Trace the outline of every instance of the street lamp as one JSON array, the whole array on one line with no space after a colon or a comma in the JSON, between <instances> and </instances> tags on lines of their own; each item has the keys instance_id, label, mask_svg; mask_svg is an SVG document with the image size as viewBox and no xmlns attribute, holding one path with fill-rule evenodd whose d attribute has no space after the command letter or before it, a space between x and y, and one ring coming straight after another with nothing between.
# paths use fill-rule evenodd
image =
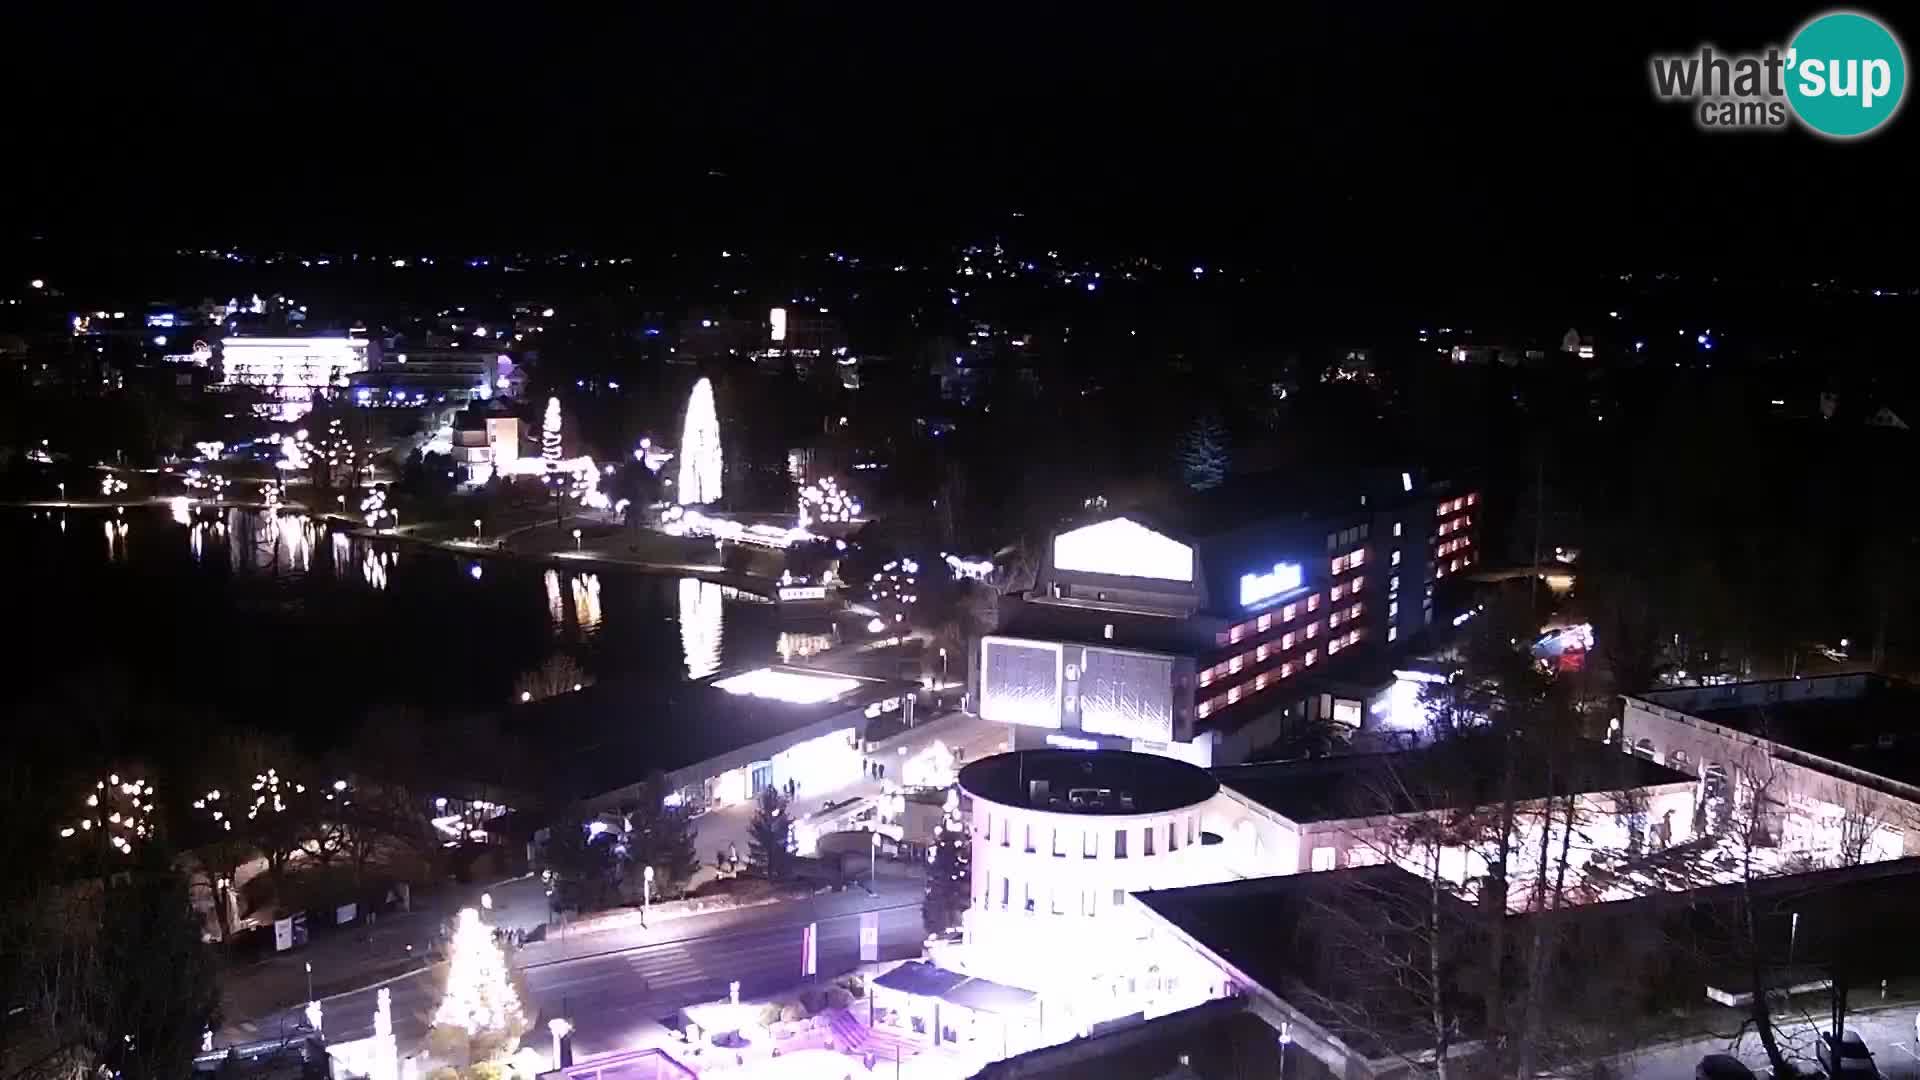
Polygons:
<instances>
[{"instance_id":1,"label":"street lamp","mask_svg":"<svg viewBox=\"0 0 1920 1080\"><path fill-rule=\"evenodd\" d=\"M472 523L475 530L475 537L477 543L482 537L482 520L475 518Z\"/></svg>"},{"instance_id":2,"label":"street lamp","mask_svg":"<svg viewBox=\"0 0 1920 1080\"><path fill-rule=\"evenodd\" d=\"M870 877L869 888L877 892L877 854L881 844L881 835L875 831L871 834L870 853Z\"/></svg>"},{"instance_id":3,"label":"street lamp","mask_svg":"<svg viewBox=\"0 0 1920 1080\"><path fill-rule=\"evenodd\" d=\"M941 689L944 690L948 682L948 653L946 648L943 646L939 648L939 655L942 661Z\"/></svg>"},{"instance_id":4,"label":"street lamp","mask_svg":"<svg viewBox=\"0 0 1920 1080\"><path fill-rule=\"evenodd\" d=\"M575 543L576 553L581 550L582 529L576 528L572 530L572 537Z\"/></svg>"},{"instance_id":5,"label":"street lamp","mask_svg":"<svg viewBox=\"0 0 1920 1080\"><path fill-rule=\"evenodd\" d=\"M304 963L307 985L307 997L310 1002L314 1000L312 984L312 966L310 962Z\"/></svg>"},{"instance_id":6,"label":"street lamp","mask_svg":"<svg viewBox=\"0 0 1920 1080\"><path fill-rule=\"evenodd\" d=\"M490 916L494 908L493 899L490 892L483 892L481 899L482 910Z\"/></svg>"},{"instance_id":7,"label":"street lamp","mask_svg":"<svg viewBox=\"0 0 1920 1080\"><path fill-rule=\"evenodd\" d=\"M655 876L655 869L652 865L648 865L644 868L643 877L643 900L642 923L643 928L648 927L647 919L650 908L650 900L652 887Z\"/></svg>"},{"instance_id":8,"label":"street lamp","mask_svg":"<svg viewBox=\"0 0 1920 1080\"><path fill-rule=\"evenodd\" d=\"M1280 1071L1280 1077L1284 1080L1287 1072L1287 1051L1292 1041L1290 1021L1282 1021L1280 1025L1279 1043L1281 1052Z\"/></svg>"},{"instance_id":9,"label":"street lamp","mask_svg":"<svg viewBox=\"0 0 1920 1080\"><path fill-rule=\"evenodd\" d=\"M568 1020L556 1017L548 1021L548 1028L551 1034L553 1042L553 1068L558 1069L563 1066L561 1060L562 1052L562 1041L572 1030L572 1025Z\"/></svg>"}]
</instances>

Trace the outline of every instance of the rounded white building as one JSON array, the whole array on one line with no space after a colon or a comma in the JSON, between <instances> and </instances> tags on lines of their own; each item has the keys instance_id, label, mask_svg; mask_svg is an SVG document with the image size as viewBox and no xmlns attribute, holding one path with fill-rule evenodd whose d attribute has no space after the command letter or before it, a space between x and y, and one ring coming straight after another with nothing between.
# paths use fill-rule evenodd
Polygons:
<instances>
[{"instance_id":1,"label":"rounded white building","mask_svg":"<svg viewBox=\"0 0 1920 1080\"><path fill-rule=\"evenodd\" d=\"M1066 950L1080 957L1114 954L1120 943L1129 940L1137 916L1127 905L1127 893L1197 884L1217 878L1214 853L1205 849L1219 842L1201 831L1202 806L1217 792L1219 784L1201 768L1170 758L1122 751L1035 749L1002 754L969 764L959 772L958 784L971 800L971 906L965 917L968 943L1016 968L1015 958L1044 967Z\"/></svg>"}]
</instances>

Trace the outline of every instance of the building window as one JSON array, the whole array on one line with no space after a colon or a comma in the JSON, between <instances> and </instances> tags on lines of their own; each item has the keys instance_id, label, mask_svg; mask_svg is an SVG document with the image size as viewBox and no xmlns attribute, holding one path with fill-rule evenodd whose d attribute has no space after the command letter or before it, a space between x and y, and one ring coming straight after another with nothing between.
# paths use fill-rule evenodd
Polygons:
<instances>
[{"instance_id":1,"label":"building window","mask_svg":"<svg viewBox=\"0 0 1920 1080\"><path fill-rule=\"evenodd\" d=\"M1400 565L1402 557L1402 553L1398 548L1391 552L1390 561L1390 565L1396 567Z\"/></svg>"},{"instance_id":2,"label":"building window","mask_svg":"<svg viewBox=\"0 0 1920 1080\"><path fill-rule=\"evenodd\" d=\"M1154 832L1153 827L1149 826L1143 830L1143 857L1151 857L1155 855Z\"/></svg>"},{"instance_id":3,"label":"building window","mask_svg":"<svg viewBox=\"0 0 1920 1080\"><path fill-rule=\"evenodd\" d=\"M1284 662L1281 666L1280 673L1282 678L1288 678L1294 673L1295 667L1293 662Z\"/></svg>"},{"instance_id":4,"label":"building window","mask_svg":"<svg viewBox=\"0 0 1920 1080\"><path fill-rule=\"evenodd\" d=\"M1399 607L1397 599L1389 602L1387 615L1390 619L1397 616Z\"/></svg>"},{"instance_id":5,"label":"building window","mask_svg":"<svg viewBox=\"0 0 1920 1080\"><path fill-rule=\"evenodd\" d=\"M1119 859L1128 858L1127 831L1122 829L1114 832L1114 858Z\"/></svg>"},{"instance_id":6,"label":"building window","mask_svg":"<svg viewBox=\"0 0 1920 1080\"><path fill-rule=\"evenodd\" d=\"M1387 636L1387 641L1391 643L1397 640L1397 626L1389 626Z\"/></svg>"},{"instance_id":7,"label":"building window","mask_svg":"<svg viewBox=\"0 0 1920 1080\"><path fill-rule=\"evenodd\" d=\"M1097 858L1097 833L1092 830L1085 830L1083 834L1083 858Z\"/></svg>"},{"instance_id":8,"label":"building window","mask_svg":"<svg viewBox=\"0 0 1920 1080\"><path fill-rule=\"evenodd\" d=\"M1346 594L1346 587L1343 583L1333 587L1330 593L1330 599L1336 601L1343 599Z\"/></svg>"},{"instance_id":9,"label":"building window","mask_svg":"<svg viewBox=\"0 0 1920 1080\"><path fill-rule=\"evenodd\" d=\"M1318 661L1318 650L1309 650L1303 658L1303 662L1304 666L1311 667Z\"/></svg>"},{"instance_id":10,"label":"building window","mask_svg":"<svg viewBox=\"0 0 1920 1080\"><path fill-rule=\"evenodd\" d=\"M1004 911L1010 906L1011 888L1011 880L1003 876L1000 882L1001 886L999 904L1000 908Z\"/></svg>"},{"instance_id":11,"label":"building window","mask_svg":"<svg viewBox=\"0 0 1920 1080\"><path fill-rule=\"evenodd\" d=\"M1011 818L1001 818L1000 841L1001 846L1006 847L1010 846Z\"/></svg>"},{"instance_id":12,"label":"building window","mask_svg":"<svg viewBox=\"0 0 1920 1080\"><path fill-rule=\"evenodd\" d=\"M1031 882L1023 884L1023 910L1028 913L1033 913L1035 910L1035 900Z\"/></svg>"},{"instance_id":13,"label":"building window","mask_svg":"<svg viewBox=\"0 0 1920 1080\"><path fill-rule=\"evenodd\" d=\"M1032 823L1024 826L1024 850L1028 853L1034 853L1036 849L1034 841L1034 831Z\"/></svg>"},{"instance_id":14,"label":"building window","mask_svg":"<svg viewBox=\"0 0 1920 1080\"><path fill-rule=\"evenodd\" d=\"M1400 585L1400 579L1398 575L1392 575L1389 580L1389 593L1397 593Z\"/></svg>"},{"instance_id":15,"label":"building window","mask_svg":"<svg viewBox=\"0 0 1920 1080\"><path fill-rule=\"evenodd\" d=\"M1327 535L1327 550L1331 552L1337 549L1338 543L1338 534L1331 532Z\"/></svg>"},{"instance_id":16,"label":"building window","mask_svg":"<svg viewBox=\"0 0 1920 1080\"><path fill-rule=\"evenodd\" d=\"M1365 578L1360 576L1355 576L1349 584L1349 593L1357 597L1363 588L1365 582Z\"/></svg>"},{"instance_id":17,"label":"building window","mask_svg":"<svg viewBox=\"0 0 1920 1080\"><path fill-rule=\"evenodd\" d=\"M1267 660L1269 655L1269 645L1265 644L1257 645L1254 656L1256 662L1263 662Z\"/></svg>"},{"instance_id":18,"label":"building window","mask_svg":"<svg viewBox=\"0 0 1920 1080\"><path fill-rule=\"evenodd\" d=\"M1306 629L1305 636L1307 640L1312 640L1317 637L1320 629L1320 623L1317 621L1309 623Z\"/></svg>"},{"instance_id":19,"label":"building window","mask_svg":"<svg viewBox=\"0 0 1920 1080\"><path fill-rule=\"evenodd\" d=\"M1392 535L1397 538L1402 536L1403 528L1401 521L1396 521L1393 525Z\"/></svg>"},{"instance_id":20,"label":"building window","mask_svg":"<svg viewBox=\"0 0 1920 1080\"><path fill-rule=\"evenodd\" d=\"M1320 595L1316 593L1309 596L1307 600L1306 609L1309 613L1317 611L1320 605L1321 599Z\"/></svg>"},{"instance_id":21,"label":"building window","mask_svg":"<svg viewBox=\"0 0 1920 1080\"><path fill-rule=\"evenodd\" d=\"M1314 847L1311 853L1311 869L1316 872L1334 870L1337 864L1337 853L1334 847Z\"/></svg>"},{"instance_id":22,"label":"building window","mask_svg":"<svg viewBox=\"0 0 1920 1080\"><path fill-rule=\"evenodd\" d=\"M1329 641L1327 645L1327 653L1330 657L1336 654L1342 646L1342 640L1338 638L1334 638Z\"/></svg>"},{"instance_id":23,"label":"building window","mask_svg":"<svg viewBox=\"0 0 1920 1080\"><path fill-rule=\"evenodd\" d=\"M1297 604L1288 604L1283 606L1282 613L1282 622L1289 622L1295 619L1297 614Z\"/></svg>"},{"instance_id":24,"label":"building window","mask_svg":"<svg viewBox=\"0 0 1920 1080\"><path fill-rule=\"evenodd\" d=\"M1112 893L1112 906L1117 908L1121 907L1125 904L1126 896L1126 891L1121 888L1115 888Z\"/></svg>"},{"instance_id":25,"label":"building window","mask_svg":"<svg viewBox=\"0 0 1920 1080\"><path fill-rule=\"evenodd\" d=\"M1083 889L1082 894L1082 915L1088 917L1093 917L1095 913L1095 902L1096 892L1091 889Z\"/></svg>"},{"instance_id":26,"label":"building window","mask_svg":"<svg viewBox=\"0 0 1920 1080\"><path fill-rule=\"evenodd\" d=\"M1356 568L1362 566L1365 560L1366 548L1359 548L1352 552L1349 557L1349 566Z\"/></svg>"},{"instance_id":27,"label":"building window","mask_svg":"<svg viewBox=\"0 0 1920 1080\"><path fill-rule=\"evenodd\" d=\"M1057 827L1053 831L1053 841L1052 854L1056 857L1065 857L1066 849L1065 830Z\"/></svg>"},{"instance_id":28,"label":"building window","mask_svg":"<svg viewBox=\"0 0 1920 1080\"><path fill-rule=\"evenodd\" d=\"M1348 556L1337 556L1331 560L1331 574L1338 575L1342 573L1347 569L1348 561Z\"/></svg>"},{"instance_id":29,"label":"building window","mask_svg":"<svg viewBox=\"0 0 1920 1080\"><path fill-rule=\"evenodd\" d=\"M1189 845L1193 844L1197 842L1197 818L1190 816L1187 820L1187 836Z\"/></svg>"},{"instance_id":30,"label":"building window","mask_svg":"<svg viewBox=\"0 0 1920 1080\"><path fill-rule=\"evenodd\" d=\"M1265 633L1270 629L1271 623L1271 613L1264 613L1259 615L1256 621L1256 633Z\"/></svg>"},{"instance_id":31,"label":"building window","mask_svg":"<svg viewBox=\"0 0 1920 1080\"><path fill-rule=\"evenodd\" d=\"M1062 906L1062 891L1057 888L1050 891L1050 910L1053 915L1061 915L1065 913Z\"/></svg>"}]
</instances>

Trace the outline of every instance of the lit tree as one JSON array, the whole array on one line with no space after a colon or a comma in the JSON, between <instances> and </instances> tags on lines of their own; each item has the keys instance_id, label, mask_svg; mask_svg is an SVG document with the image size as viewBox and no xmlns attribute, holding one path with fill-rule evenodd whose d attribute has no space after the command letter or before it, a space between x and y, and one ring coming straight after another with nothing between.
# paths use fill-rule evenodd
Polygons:
<instances>
[{"instance_id":1,"label":"lit tree","mask_svg":"<svg viewBox=\"0 0 1920 1080\"><path fill-rule=\"evenodd\" d=\"M1208 414L1199 418L1180 438L1177 453L1183 480L1192 490L1203 491L1216 487L1224 481L1228 462L1227 439L1224 427L1216 416Z\"/></svg>"},{"instance_id":2,"label":"lit tree","mask_svg":"<svg viewBox=\"0 0 1920 1080\"><path fill-rule=\"evenodd\" d=\"M944 818L936 830L933 847L929 855L926 898L923 907L923 923L928 934L942 935L959 928L964 911L970 906L971 886L970 854L972 841L959 808L957 789L949 789Z\"/></svg>"},{"instance_id":3,"label":"lit tree","mask_svg":"<svg viewBox=\"0 0 1920 1080\"><path fill-rule=\"evenodd\" d=\"M687 807L669 800L670 789L665 774L655 771L643 784L638 802L628 818L629 858L635 869L628 872L629 880L649 866L655 871L655 896L676 894L700 867L695 845L696 831Z\"/></svg>"},{"instance_id":4,"label":"lit tree","mask_svg":"<svg viewBox=\"0 0 1920 1080\"><path fill-rule=\"evenodd\" d=\"M749 863L759 875L768 880L781 880L788 871L793 856L790 844L790 820L785 799L774 786L770 785L763 789L757 801L756 812L749 826Z\"/></svg>"},{"instance_id":5,"label":"lit tree","mask_svg":"<svg viewBox=\"0 0 1920 1080\"><path fill-rule=\"evenodd\" d=\"M462 909L450 946L450 956L443 996L434 1016L430 1040L437 1055L469 1065L477 1062L502 1060L515 1051L529 1023L512 980L508 962L474 908Z\"/></svg>"},{"instance_id":6,"label":"lit tree","mask_svg":"<svg viewBox=\"0 0 1920 1080\"><path fill-rule=\"evenodd\" d=\"M524 672L516 678L513 696L515 701L525 703L544 699L584 688L594 682L593 677L582 669L573 657L565 653L556 653L546 659L539 668Z\"/></svg>"},{"instance_id":7,"label":"lit tree","mask_svg":"<svg viewBox=\"0 0 1920 1080\"><path fill-rule=\"evenodd\" d=\"M542 457L548 464L549 469L553 467L562 459L562 425L561 408L557 397L550 397L547 403L542 424Z\"/></svg>"},{"instance_id":8,"label":"lit tree","mask_svg":"<svg viewBox=\"0 0 1920 1080\"><path fill-rule=\"evenodd\" d=\"M154 836L155 789L150 782L113 773L98 780L84 797L84 806L78 818L60 828L61 838L84 840L122 856L132 856L136 843L143 843Z\"/></svg>"},{"instance_id":9,"label":"lit tree","mask_svg":"<svg viewBox=\"0 0 1920 1080\"><path fill-rule=\"evenodd\" d=\"M694 385L688 404L679 454L678 503L682 505L701 505L718 501L722 494L723 459L712 385L709 379L702 378Z\"/></svg>"}]
</instances>

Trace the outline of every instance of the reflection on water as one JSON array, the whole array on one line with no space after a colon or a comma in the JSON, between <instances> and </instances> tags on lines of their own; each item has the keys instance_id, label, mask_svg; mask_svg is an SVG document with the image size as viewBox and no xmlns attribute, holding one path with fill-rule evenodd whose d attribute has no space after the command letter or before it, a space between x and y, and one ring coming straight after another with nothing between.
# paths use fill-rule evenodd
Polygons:
<instances>
[{"instance_id":1,"label":"reflection on water","mask_svg":"<svg viewBox=\"0 0 1920 1080\"><path fill-rule=\"evenodd\" d=\"M772 661L780 628L771 604L735 602L719 584L614 571L580 572L505 559L488 562L483 579L470 578L471 558L374 536L295 513L192 504L183 525L175 504L162 499L149 505L0 515L0 550L22 596L44 604L58 579L65 594L85 595L94 614L107 601L150 620L183 612L181 641L218 638L246 669L267 671L282 647L324 651L369 636L408 643L407 649L356 651L357 677L328 692L336 705L497 702L508 694L514 674L535 668L561 644L601 683L613 679L671 682ZM105 634L97 622L77 613L31 662L50 672L69 670L82 656L136 670L163 682L188 668L169 643L139 647ZM828 642L824 636L789 633L780 649L785 656L807 655ZM201 693L207 688L184 676L172 692ZM237 701L259 687L241 679L229 697Z\"/></svg>"},{"instance_id":2,"label":"reflection on water","mask_svg":"<svg viewBox=\"0 0 1920 1080\"><path fill-rule=\"evenodd\" d=\"M547 602L550 623L556 635L565 633L566 617L559 573L554 569L547 569L543 576L543 581Z\"/></svg>"},{"instance_id":3,"label":"reflection on water","mask_svg":"<svg viewBox=\"0 0 1920 1080\"><path fill-rule=\"evenodd\" d=\"M691 578L684 578L679 581L679 619L685 664L689 678L700 679L719 671L723 630L723 598L720 585Z\"/></svg>"},{"instance_id":4,"label":"reflection on water","mask_svg":"<svg viewBox=\"0 0 1920 1080\"><path fill-rule=\"evenodd\" d=\"M597 574L576 574L572 580L572 592L577 624L582 635L590 635L598 629L602 620L600 579Z\"/></svg>"},{"instance_id":5,"label":"reflection on water","mask_svg":"<svg viewBox=\"0 0 1920 1080\"><path fill-rule=\"evenodd\" d=\"M776 642L776 651L783 663L791 663L794 659L813 656L831 649L836 643L832 633L782 631Z\"/></svg>"}]
</instances>

